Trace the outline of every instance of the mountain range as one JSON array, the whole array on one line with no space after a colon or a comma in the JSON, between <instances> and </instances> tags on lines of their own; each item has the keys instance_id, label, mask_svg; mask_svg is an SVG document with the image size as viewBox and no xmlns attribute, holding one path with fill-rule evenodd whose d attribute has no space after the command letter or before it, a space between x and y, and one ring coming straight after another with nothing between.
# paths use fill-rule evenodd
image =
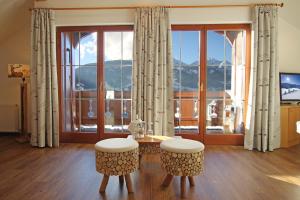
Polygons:
<instances>
[{"instance_id":1,"label":"mountain range","mask_svg":"<svg viewBox=\"0 0 300 200\"><path fill-rule=\"evenodd\" d=\"M120 91L122 87L125 92L131 89L132 60L113 60L111 61L105 61L104 66L105 87L108 90L115 90ZM199 62L197 61L193 62L190 64L183 63L176 59L173 59L173 75L174 79L173 82L173 86L175 91L179 91L181 86L181 90L186 91L193 91L197 90L198 86L199 72ZM209 91L220 91L224 90L224 62L210 57L207 61L207 86ZM75 68L75 81L76 89L92 90L96 89L97 76L96 75L96 63L91 63L83 66L79 68ZM226 89L230 89L231 85L231 63L226 60ZM122 74L120 67L122 62ZM123 86L121 86L121 78L122 82ZM181 79L181 85L179 84Z\"/></svg>"},{"instance_id":2,"label":"mountain range","mask_svg":"<svg viewBox=\"0 0 300 200\"><path fill-rule=\"evenodd\" d=\"M289 89L290 88L296 88L300 89L300 85L288 83L281 83L281 88Z\"/></svg>"}]
</instances>

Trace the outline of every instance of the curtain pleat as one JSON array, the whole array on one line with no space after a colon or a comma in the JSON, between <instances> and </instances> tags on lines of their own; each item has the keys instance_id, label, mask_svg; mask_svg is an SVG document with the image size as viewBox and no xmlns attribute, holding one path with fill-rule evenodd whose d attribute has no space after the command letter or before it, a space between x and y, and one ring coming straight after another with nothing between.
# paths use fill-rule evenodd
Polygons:
<instances>
[{"instance_id":1,"label":"curtain pleat","mask_svg":"<svg viewBox=\"0 0 300 200\"><path fill-rule=\"evenodd\" d=\"M32 26L31 41L32 45L31 60L31 105L32 110L31 119L32 123L31 132L31 145L41 147L55 147L59 146L59 124L58 101L58 87L57 76L56 59L55 34L54 15L53 11L46 9L34 9L32 12Z\"/></svg>"},{"instance_id":2,"label":"curtain pleat","mask_svg":"<svg viewBox=\"0 0 300 200\"><path fill-rule=\"evenodd\" d=\"M136 12L134 28L134 44L133 67L133 82L132 105L132 119L140 118L146 122L147 129L152 129L155 135L163 135L174 136L174 124L173 95L172 80L173 76L172 63L171 40L171 27L169 21L169 13L167 8L157 7L153 8L138 8Z\"/></svg>"},{"instance_id":3,"label":"curtain pleat","mask_svg":"<svg viewBox=\"0 0 300 200\"><path fill-rule=\"evenodd\" d=\"M272 151L275 149L280 147L280 111L279 88L279 79L278 56L277 42L278 18L278 8L275 6L256 6L254 9L254 21L253 25L254 39L254 46L253 65L251 66L250 87L248 105L248 109L246 121L246 132L244 146L247 149L251 150L255 148L261 151Z\"/></svg>"}]
</instances>

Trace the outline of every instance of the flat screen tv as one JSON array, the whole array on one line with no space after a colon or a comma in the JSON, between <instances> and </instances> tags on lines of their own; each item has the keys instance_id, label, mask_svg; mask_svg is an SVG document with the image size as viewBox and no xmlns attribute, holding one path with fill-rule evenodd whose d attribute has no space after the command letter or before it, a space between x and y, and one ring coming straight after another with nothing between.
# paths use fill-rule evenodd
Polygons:
<instances>
[{"instance_id":1,"label":"flat screen tv","mask_svg":"<svg viewBox=\"0 0 300 200\"><path fill-rule=\"evenodd\" d=\"M281 101L299 101L300 103L300 73L280 73L280 97Z\"/></svg>"}]
</instances>

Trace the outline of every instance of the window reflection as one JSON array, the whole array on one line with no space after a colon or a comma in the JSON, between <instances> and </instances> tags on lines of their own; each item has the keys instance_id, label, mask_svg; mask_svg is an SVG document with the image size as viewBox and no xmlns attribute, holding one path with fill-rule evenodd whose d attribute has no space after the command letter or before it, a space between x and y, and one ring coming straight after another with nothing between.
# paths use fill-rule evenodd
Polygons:
<instances>
[{"instance_id":1,"label":"window reflection","mask_svg":"<svg viewBox=\"0 0 300 200\"><path fill-rule=\"evenodd\" d=\"M206 106L207 110L206 119L206 129L208 134L213 133L229 134L230 133L244 133L244 125L243 119L244 97L245 61L245 31L208 31L207 36L207 73L206 80L207 78Z\"/></svg>"}]
</instances>

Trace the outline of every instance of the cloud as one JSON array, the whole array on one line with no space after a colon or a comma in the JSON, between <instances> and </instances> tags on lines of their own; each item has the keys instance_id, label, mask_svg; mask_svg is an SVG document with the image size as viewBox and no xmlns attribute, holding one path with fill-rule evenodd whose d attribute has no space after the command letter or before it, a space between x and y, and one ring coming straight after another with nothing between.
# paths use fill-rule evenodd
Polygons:
<instances>
[{"instance_id":1,"label":"cloud","mask_svg":"<svg viewBox=\"0 0 300 200\"><path fill-rule=\"evenodd\" d=\"M117 60L121 59L126 60L130 60L132 59L133 47L133 32L105 32L104 39L105 37L105 48L104 52L105 60ZM121 46L122 36L123 38L123 52L122 49L122 44Z\"/></svg>"},{"instance_id":2,"label":"cloud","mask_svg":"<svg viewBox=\"0 0 300 200\"><path fill-rule=\"evenodd\" d=\"M105 38L104 51L105 60L121 60L119 59L128 60L132 60L133 46L133 32L105 32L104 37ZM96 58L97 54L97 33L95 32L81 39L80 44L80 55L81 63L87 63L94 62ZM122 45L121 44L123 38L123 52L122 49Z\"/></svg>"},{"instance_id":3,"label":"cloud","mask_svg":"<svg viewBox=\"0 0 300 200\"><path fill-rule=\"evenodd\" d=\"M97 53L97 34L98 33L94 32L92 34L85 37L80 41L80 57L82 60L86 59L88 53L89 55L89 57L96 57Z\"/></svg>"}]
</instances>

